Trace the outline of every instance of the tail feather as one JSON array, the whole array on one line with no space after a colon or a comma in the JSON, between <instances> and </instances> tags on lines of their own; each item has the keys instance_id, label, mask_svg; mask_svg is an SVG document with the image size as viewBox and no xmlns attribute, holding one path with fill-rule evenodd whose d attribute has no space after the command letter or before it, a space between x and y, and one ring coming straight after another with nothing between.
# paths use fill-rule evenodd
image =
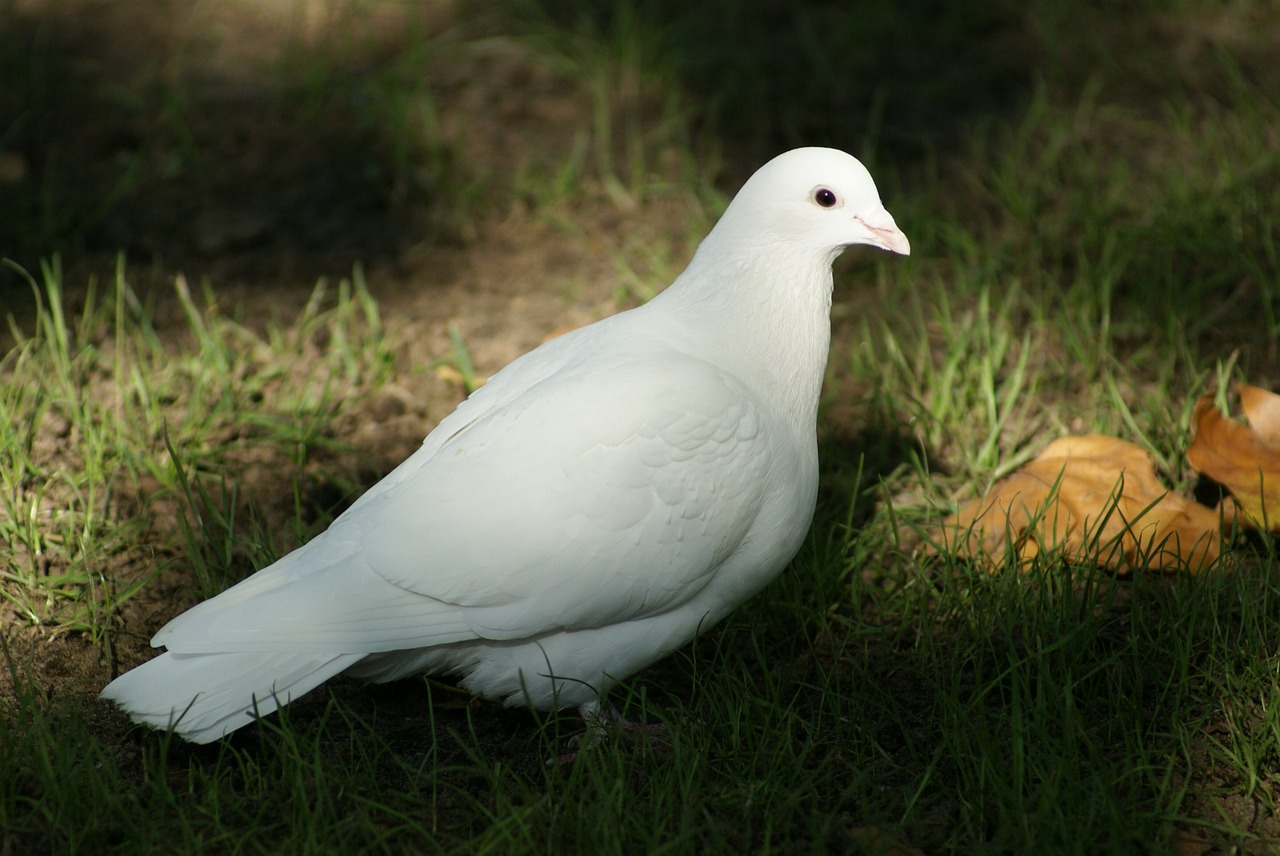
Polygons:
<instances>
[{"instance_id":1,"label":"tail feather","mask_svg":"<svg viewBox=\"0 0 1280 856\"><path fill-rule=\"evenodd\" d=\"M362 654L269 653L179 654L167 652L113 680L100 695L116 702L136 721L161 729L172 729L182 737L196 743L209 743L296 699L362 659Z\"/></svg>"}]
</instances>

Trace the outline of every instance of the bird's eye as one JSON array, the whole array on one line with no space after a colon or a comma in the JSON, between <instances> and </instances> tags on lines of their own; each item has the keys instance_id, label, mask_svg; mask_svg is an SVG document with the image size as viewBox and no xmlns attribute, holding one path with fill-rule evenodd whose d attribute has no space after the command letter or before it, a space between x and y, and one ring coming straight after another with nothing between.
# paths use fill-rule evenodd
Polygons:
<instances>
[{"instance_id":1,"label":"bird's eye","mask_svg":"<svg viewBox=\"0 0 1280 856\"><path fill-rule=\"evenodd\" d=\"M830 208L836 205L838 199L834 191L824 187L819 187L814 191L813 196L814 201L823 208Z\"/></svg>"}]
</instances>

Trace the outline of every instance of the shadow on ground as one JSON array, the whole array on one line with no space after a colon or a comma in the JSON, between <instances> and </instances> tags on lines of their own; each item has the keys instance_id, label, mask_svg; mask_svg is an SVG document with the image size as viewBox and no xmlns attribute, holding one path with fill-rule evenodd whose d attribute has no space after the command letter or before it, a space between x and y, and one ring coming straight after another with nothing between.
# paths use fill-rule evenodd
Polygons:
<instances>
[{"instance_id":1,"label":"shadow on ground","mask_svg":"<svg viewBox=\"0 0 1280 856\"><path fill-rule=\"evenodd\" d=\"M956 143L960 128L975 115L1010 110L1024 98L1028 67L1021 15L1008 10L965 11L948 4L873 4L855 16L833 3L767 4L744 15L741 3L629 5L592 3L390 4L358 10L351 4L235 3L216 10L168 0L140 4L36 4L6 9L0 33L0 116L10 117L0 132L0 248L31 272L55 251L65 260L96 258L101 271L116 253L125 253L132 268L210 277L215 286L241 279L265 289L308 287L319 276L342 275L357 259L368 265L397 257L415 243L446 240L459 182L474 151L454 152L432 124L431 101L456 84L434 61L471 35L536 33L544 44L556 44L556 31L593 33L603 45L652 44L645 62L674 69L691 97L694 125L727 142L730 185L779 148L802 144L835 144L871 156L878 147L902 165ZM590 116L569 109L553 131L563 138L592 134ZM0 276L5 304L29 300L29 289L10 271ZM467 106L476 114L503 106L496 92ZM423 103L387 103L398 82ZM515 172L520 163L485 163L476 171ZM495 89L520 84L517 77L495 75ZM941 74L934 57L954 56Z\"/></svg>"}]
</instances>

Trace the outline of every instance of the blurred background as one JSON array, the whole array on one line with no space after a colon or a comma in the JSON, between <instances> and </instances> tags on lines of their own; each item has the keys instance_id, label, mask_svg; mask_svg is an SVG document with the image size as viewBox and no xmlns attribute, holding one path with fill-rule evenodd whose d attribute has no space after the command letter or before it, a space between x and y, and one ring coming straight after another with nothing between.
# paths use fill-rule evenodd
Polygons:
<instances>
[{"instance_id":1,"label":"blurred background","mask_svg":"<svg viewBox=\"0 0 1280 856\"><path fill-rule=\"evenodd\" d=\"M986 3L682 2L311 0L206 2L187 0L6 0L0 6L0 253L30 271L56 252L67 269L110 270L118 253L143 281L161 282L177 270L247 294L309 289L318 276L342 276L357 260L409 289L429 289L443 277L425 248L473 242L514 209L544 211L575 195L590 220L616 222L599 237L618 249L652 217L670 232L698 235L739 182L772 154L795 145L838 145L869 162L893 211L911 204L908 231L926 259L982 241L993 260L1005 245L1065 241L1032 262L1062 278L1081 264L1107 264L1119 245L1133 245L1117 289L1144 301L1181 287L1220 293L1227 316L1275 319L1275 297L1258 292L1275 278L1280 17L1274 2ZM697 200L675 214L643 205L682 193ZM5 271L5 299L20 302L28 289ZM591 208L601 193L613 210Z\"/></svg>"}]
</instances>

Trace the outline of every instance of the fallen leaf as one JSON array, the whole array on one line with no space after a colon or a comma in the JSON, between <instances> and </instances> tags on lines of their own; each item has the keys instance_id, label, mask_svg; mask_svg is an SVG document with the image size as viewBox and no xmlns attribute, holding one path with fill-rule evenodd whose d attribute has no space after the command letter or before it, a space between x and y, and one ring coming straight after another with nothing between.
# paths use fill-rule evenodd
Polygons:
<instances>
[{"instance_id":1,"label":"fallen leaf","mask_svg":"<svg viewBox=\"0 0 1280 856\"><path fill-rule=\"evenodd\" d=\"M1263 442L1273 446L1280 446L1280 396L1267 390L1246 384L1238 384L1237 390L1243 412L1254 431Z\"/></svg>"},{"instance_id":2,"label":"fallen leaf","mask_svg":"<svg viewBox=\"0 0 1280 856\"><path fill-rule=\"evenodd\" d=\"M969 503L945 520L932 539L943 551L988 560L994 567L1002 564L1010 547L1023 565L1042 552L1059 553L1070 560L1088 562L1126 572L1138 567L1200 571L1217 560L1222 548L1221 524L1217 512L1165 488L1157 477L1149 457L1138 445L1100 434L1065 437L1051 443L1031 462L996 484L984 498Z\"/></svg>"},{"instance_id":3,"label":"fallen leaf","mask_svg":"<svg viewBox=\"0 0 1280 856\"><path fill-rule=\"evenodd\" d=\"M1257 387L1241 384L1237 388L1243 413L1249 421L1249 426L1230 419L1219 411L1210 395L1202 396L1196 403L1192 419L1196 436L1187 452L1187 459L1197 471L1226 487L1244 514L1244 521L1260 529L1280 530L1280 396Z\"/></svg>"}]
</instances>

